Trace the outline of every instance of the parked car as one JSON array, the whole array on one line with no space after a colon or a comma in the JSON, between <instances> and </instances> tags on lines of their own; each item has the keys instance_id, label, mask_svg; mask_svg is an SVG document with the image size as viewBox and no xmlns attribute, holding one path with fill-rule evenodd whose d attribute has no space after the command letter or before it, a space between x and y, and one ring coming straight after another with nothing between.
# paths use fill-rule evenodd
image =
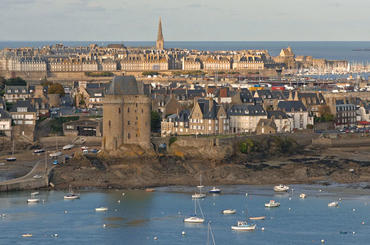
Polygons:
<instances>
[{"instance_id":1,"label":"parked car","mask_svg":"<svg viewBox=\"0 0 370 245\"><path fill-rule=\"evenodd\" d=\"M91 149L90 152L93 153L97 153L99 151L96 149Z\"/></svg>"}]
</instances>

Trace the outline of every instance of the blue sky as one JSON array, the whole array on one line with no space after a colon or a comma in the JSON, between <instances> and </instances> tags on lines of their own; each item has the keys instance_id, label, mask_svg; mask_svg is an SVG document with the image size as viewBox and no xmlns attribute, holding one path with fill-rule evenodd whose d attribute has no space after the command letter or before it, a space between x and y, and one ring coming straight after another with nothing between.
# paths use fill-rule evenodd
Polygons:
<instances>
[{"instance_id":1,"label":"blue sky","mask_svg":"<svg viewBox=\"0 0 370 245\"><path fill-rule=\"evenodd\" d=\"M237 0L0 0L0 40L69 40L74 41L97 40L122 41L151 41L155 39L157 30L159 16L162 16L164 36L165 40L180 41L274 41L278 40L297 41L325 40L330 41L344 41L349 40L370 41L370 0Z\"/></svg>"}]
</instances>

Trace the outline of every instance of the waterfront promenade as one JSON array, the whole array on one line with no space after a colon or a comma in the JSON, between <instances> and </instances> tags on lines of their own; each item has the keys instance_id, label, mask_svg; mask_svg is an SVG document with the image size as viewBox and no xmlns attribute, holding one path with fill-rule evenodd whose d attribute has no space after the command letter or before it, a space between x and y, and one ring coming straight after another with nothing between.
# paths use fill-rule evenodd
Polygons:
<instances>
[{"instance_id":1,"label":"waterfront promenade","mask_svg":"<svg viewBox=\"0 0 370 245\"><path fill-rule=\"evenodd\" d=\"M49 166L48 167L46 162L39 160L30 172L24 176L21 177L0 182L0 191L3 192L10 191L25 190L36 189L46 187L49 185L49 176L54 166Z\"/></svg>"}]
</instances>

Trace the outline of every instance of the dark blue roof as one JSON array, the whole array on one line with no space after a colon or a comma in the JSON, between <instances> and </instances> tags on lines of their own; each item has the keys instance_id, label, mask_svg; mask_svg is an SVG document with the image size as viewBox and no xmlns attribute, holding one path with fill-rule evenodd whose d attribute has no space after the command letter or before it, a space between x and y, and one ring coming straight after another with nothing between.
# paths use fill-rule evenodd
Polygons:
<instances>
[{"instance_id":1,"label":"dark blue roof","mask_svg":"<svg viewBox=\"0 0 370 245\"><path fill-rule=\"evenodd\" d=\"M294 112L303 111L307 111L306 107L304 105L301 101L280 101L278 104L278 109L282 110L286 112Z\"/></svg>"}]
</instances>

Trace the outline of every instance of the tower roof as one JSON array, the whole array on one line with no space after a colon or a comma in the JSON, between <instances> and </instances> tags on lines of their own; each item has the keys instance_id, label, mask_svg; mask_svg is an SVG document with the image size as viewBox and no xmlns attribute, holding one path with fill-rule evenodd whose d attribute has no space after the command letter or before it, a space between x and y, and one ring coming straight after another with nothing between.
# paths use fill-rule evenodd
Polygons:
<instances>
[{"instance_id":1,"label":"tower roof","mask_svg":"<svg viewBox=\"0 0 370 245\"><path fill-rule=\"evenodd\" d=\"M159 18L159 25L158 29L157 40L164 40L162 31L162 27L161 18Z\"/></svg>"},{"instance_id":2,"label":"tower roof","mask_svg":"<svg viewBox=\"0 0 370 245\"><path fill-rule=\"evenodd\" d=\"M134 76L117 76L115 77L114 77L112 82L109 87L106 94L113 95L137 95L144 94L143 92L143 88L142 84L137 82Z\"/></svg>"}]
</instances>

